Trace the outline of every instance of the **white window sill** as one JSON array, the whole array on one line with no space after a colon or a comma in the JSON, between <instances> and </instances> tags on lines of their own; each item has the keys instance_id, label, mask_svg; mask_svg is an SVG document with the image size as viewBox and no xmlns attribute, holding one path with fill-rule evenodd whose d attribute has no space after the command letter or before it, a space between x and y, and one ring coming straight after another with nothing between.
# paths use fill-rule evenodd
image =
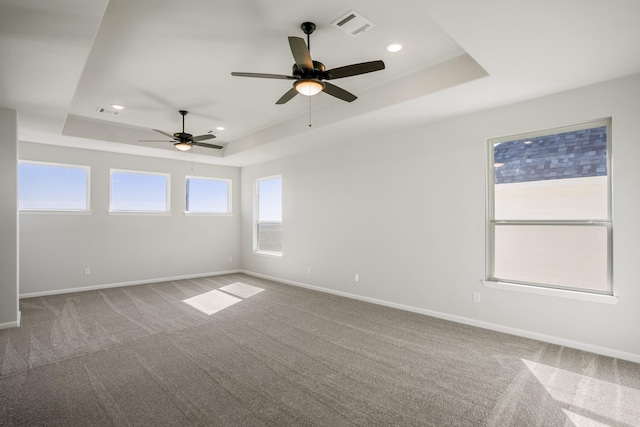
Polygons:
<instances>
[{"instance_id":1,"label":"white window sill","mask_svg":"<svg viewBox=\"0 0 640 427\"><path fill-rule=\"evenodd\" d=\"M185 216L203 216L224 217L232 217L234 213L228 212L221 213L217 212L192 212L186 211L184 212Z\"/></svg>"},{"instance_id":2,"label":"white window sill","mask_svg":"<svg viewBox=\"0 0 640 427\"><path fill-rule=\"evenodd\" d=\"M281 252L277 252L261 251L257 250L253 252L255 253L253 254L264 256L275 258L281 258L283 257L283 253Z\"/></svg>"},{"instance_id":3,"label":"white window sill","mask_svg":"<svg viewBox=\"0 0 640 427\"><path fill-rule=\"evenodd\" d=\"M22 209L18 211L21 214L37 214L60 215L90 215L93 213L89 210L57 210L35 209Z\"/></svg>"},{"instance_id":4,"label":"white window sill","mask_svg":"<svg viewBox=\"0 0 640 427\"><path fill-rule=\"evenodd\" d=\"M143 211L108 211L109 215L141 215L162 216L171 216L171 212L165 212Z\"/></svg>"},{"instance_id":5,"label":"white window sill","mask_svg":"<svg viewBox=\"0 0 640 427\"><path fill-rule=\"evenodd\" d=\"M504 290L520 292L566 298L614 305L618 303L619 298L615 296L568 290L547 288L541 287L517 284L484 280L482 280L483 286L487 288L500 289Z\"/></svg>"}]
</instances>

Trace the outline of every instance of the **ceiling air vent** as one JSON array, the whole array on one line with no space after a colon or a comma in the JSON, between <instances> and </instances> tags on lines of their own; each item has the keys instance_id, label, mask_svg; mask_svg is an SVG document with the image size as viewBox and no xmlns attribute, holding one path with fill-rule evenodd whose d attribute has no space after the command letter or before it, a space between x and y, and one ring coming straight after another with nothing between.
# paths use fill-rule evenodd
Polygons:
<instances>
[{"instance_id":1,"label":"ceiling air vent","mask_svg":"<svg viewBox=\"0 0 640 427\"><path fill-rule=\"evenodd\" d=\"M120 112L114 109L110 109L101 107L99 107L95 110L99 113L106 114L110 115L117 116L121 113Z\"/></svg>"},{"instance_id":2,"label":"ceiling air vent","mask_svg":"<svg viewBox=\"0 0 640 427\"><path fill-rule=\"evenodd\" d=\"M375 25L357 12L353 10L335 20L332 24L334 26L353 37L357 37L357 36L374 27Z\"/></svg>"}]
</instances>

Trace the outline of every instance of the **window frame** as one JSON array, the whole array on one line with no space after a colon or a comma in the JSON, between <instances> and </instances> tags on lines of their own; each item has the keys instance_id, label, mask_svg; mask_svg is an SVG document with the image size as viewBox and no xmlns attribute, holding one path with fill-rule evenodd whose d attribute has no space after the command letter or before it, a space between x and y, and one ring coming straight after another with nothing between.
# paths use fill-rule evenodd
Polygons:
<instances>
[{"instance_id":1,"label":"window frame","mask_svg":"<svg viewBox=\"0 0 640 427\"><path fill-rule=\"evenodd\" d=\"M282 185L283 179L281 174L277 174L258 178L255 180L254 189L254 210L253 233L253 241L254 253L278 258L282 258L283 254L283 251L278 252L261 250L259 247L259 226L262 225L279 224L282 229L283 220L279 221L259 221L259 192L260 182L276 179L280 179L281 183L281 195L282 193Z\"/></svg>"},{"instance_id":2,"label":"window frame","mask_svg":"<svg viewBox=\"0 0 640 427\"><path fill-rule=\"evenodd\" d=\"M232 199L232 179L200 176L186 175L184 183L185 185L185 207L184 214L190 216L233 216ZM190 179L196 180L215 181L225 182L227 185L227 210L224 212L192 212L188 210L188 197L187 186Z\"/></svg>"},{"instance_id":3,"label":"window frame","mask_svg":"<svg viewBox=\"0 0 640 427\"><path fill-rule=\"evenodd\" d=\"M63 214L91 214L91 167L87 165L70 164L44 161L24 160L18 160L18 176L21 163L31 165L81 169L86 172L85 189L85 193L86 207L83 209L65 209L43 208L19 208L19 213L40 213ZM18 191L18 206L20 206L20 195Z\"/></svg>"},{"instance_id":4,"label":"window frame","mask_svg":"<svg viewBox=\"0 0 640 427\"><path fill-rule=\"evenodd\" d=\"M483 282L486 287L513 290L519 290L532 293L551 295L602 302L615 303L612 299L614 295L613 276L613 216L612 203L613 199L612 188L612 119L609 117L548 129L486 139L488 169L487 174L486 229L486 253L485 278ZM607 172L606 176L607 196L607 218L574 220L495 220L495 180L494 147L499 143L559 134L594 128L606 126L607 143L606 148L606 164ZM495 227L504 225L548 226L606 227L607 237L606 241L607 261L607 290L603 291L582 288L539 283L524 282L495 276Z\"/></svg>"},{"instance_id":5,"label":"window frame","mask_svg":"<svg viewBox=\"0 0 640 427\"><path fill-rule=\"evenodd\" d=\"M167 173L147 171L122 169L116 168L110 168L109 177L109 215L171 215L171 174ZM113 176L114 172L141 175L146 175L163 176L166 178L165 201L165 210L161 211L157 210L113 210Z\"/></svg>"}]
</instances>

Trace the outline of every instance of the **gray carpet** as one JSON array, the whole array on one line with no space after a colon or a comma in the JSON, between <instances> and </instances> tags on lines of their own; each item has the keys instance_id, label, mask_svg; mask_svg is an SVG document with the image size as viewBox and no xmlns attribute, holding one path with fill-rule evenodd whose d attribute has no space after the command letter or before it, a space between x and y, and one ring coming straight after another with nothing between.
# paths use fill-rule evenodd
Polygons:
<instances>
[{"instance_id":1,"label":"gray carpet","mask_svg":"<svg viewBox=\"0 0 640 427\"><path fill-rule=\"evenodd\" d=\"M511 336L243 275L227 275L21 300L22 327L0 331L0 425L74 425L339 426L448 426L453 425L488 426L640 425L640 365L527 339Z\"/></svg>"}]
</instances>

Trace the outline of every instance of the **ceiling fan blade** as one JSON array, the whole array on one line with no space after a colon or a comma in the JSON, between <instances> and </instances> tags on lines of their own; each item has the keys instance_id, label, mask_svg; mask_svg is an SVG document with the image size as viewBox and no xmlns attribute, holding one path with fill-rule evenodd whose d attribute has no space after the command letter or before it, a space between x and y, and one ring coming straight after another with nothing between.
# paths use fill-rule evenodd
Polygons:
<instances>
[{"instance_id":1,"label":"ceiling fan blade","mask_svg":"<svg viewBox=\"0 0 640 427\"><path fill-rule=\"evenodd\" d=\"M323 79L328 80L335 79L353 76L377 71L385 69L385 63L381 60L349 65L328 70L323 74Z\"/></svg>"},{"instance_id":2,"label":"ceiling fan blade","mask_svg":"<svg viewBox=\"0 0 640 427\"><path fill-rule=\"evenodd\" d=\"M298 67L304 69L313 70L314 68L310 53L308 48L303 38L290 36L288 38L292 54Z\"/></svg>"},{"instance_id":3,"label":"ceiling fan blade","mask_svg":"<svg viewBox=\"0 0 640 427\"><path fill-rule=\"evenodd\" d=\"M174 140L170 141L162 140L138 140L138 142L173 142L171 143L175 142Z\"/></svg>"},{"instance_id":4,"label":"ceiling fan blade","mask_svg":"<svg viewBox=\"0 0 640 427\"><path fill-rule=\"evenodd\" d=\"M296 78L297 77L284 75L274 74L257 73L239 72L232 72L231 75L233 76L250 77L257 78L280 79L295 80Z\"/></svg>"},{"instance_id":5,"label":"ceiling fan blade","mask_svg":"<svg viewBox=\"0 0 640 427\"><path fill-rule=\"evenodd\" d=\"M225 147L219 145L206 143L196 142L194 142L193 145L217 149L221 149Z\"/></svg>"},{"instance_id":6,"label":"ceiling fan blade","mask_svg":"<svg viewBox=\"0 0 640 427\"><path fill-rule=\"evenodd\" d=\"M172 135L163 131L155 129L151 129L154 131L164 135L170 138L174 139L176 138Z\"/></svg>"},{"instance_id":7,"label":"ceiling fan blade","mask_svg":"<svg viewBox=\"0 0 640 427\"><path fill-rule=\"evenodd\" d=\"M292 88L284 94L284 95L275 103L279 105L284 104L290 100L298 94L297 90L294 88Z\"/></svg>"},{"instance_id":8,"label":"ceiling fan blade","mask_svg":"<svg viewBox=\"0 0 640 427\"><path fill-rule=\"evenodd\" d=\"M193 142L197 142L206 140L216 138L216 136L211 134L205 134L197 136L191 138L191 139Z\"/></svg>"},{"instance_id":9,"label":"ceiling fan blade","mask_svg":"<svg viewBox=\"0 0 640 427\"><path fill-rule=\"evenodd\" d=\"M339 87L327 82L324 82L325 84L323 91L328 94L348 102L351 102L357 99L357 97L351 93Z\"/></svg>"}]
</instances>

